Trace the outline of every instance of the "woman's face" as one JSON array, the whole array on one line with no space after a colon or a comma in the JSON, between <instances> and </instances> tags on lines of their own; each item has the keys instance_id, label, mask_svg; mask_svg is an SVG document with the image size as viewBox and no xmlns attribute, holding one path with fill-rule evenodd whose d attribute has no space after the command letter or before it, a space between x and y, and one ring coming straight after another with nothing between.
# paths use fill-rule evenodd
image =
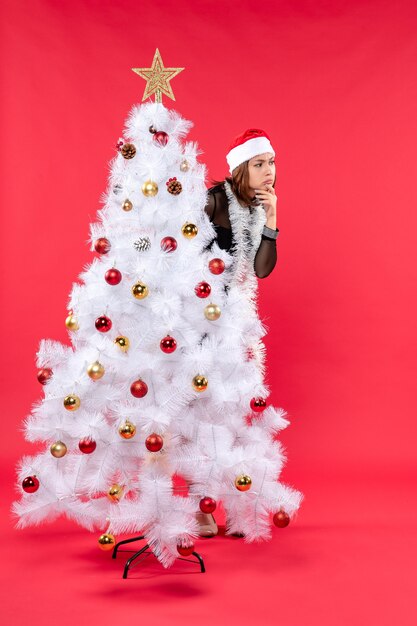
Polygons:
<instances>
[{"instance_id":1,"label":"woman's face","mask_svg":"<svg viewBox=\"0 0 417 626\"><path fill-rule=\"evenodd\" d=\"M275 158L271 152L268 152L261 154L254 157L248 161L249 179L249 186L254 195L256 189L265 189L266 184L267 185L271 186L275 184L276 173Z\"/></svg>"}]
</instances>

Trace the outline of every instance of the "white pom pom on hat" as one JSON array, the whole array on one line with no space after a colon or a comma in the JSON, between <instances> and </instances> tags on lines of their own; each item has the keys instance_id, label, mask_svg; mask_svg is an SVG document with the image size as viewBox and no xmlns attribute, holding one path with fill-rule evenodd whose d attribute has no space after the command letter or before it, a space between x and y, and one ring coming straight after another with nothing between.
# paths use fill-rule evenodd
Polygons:
<instances>
[{"instance_id":1,"label":"white pom pom on hat","mask_svg":"<svg viewBox=\"0 0 417 626\"><path fill-rule=\"evenodd\" d=\"M258 155L267 152L271 152L275 157L275 152L272 147L269 137L266 132L260 129L254 129L252 128L245 131L234 139L234 141L230 144L226 158L229 168L230 173L242 163Z\"/></svg>"}]
</instances>

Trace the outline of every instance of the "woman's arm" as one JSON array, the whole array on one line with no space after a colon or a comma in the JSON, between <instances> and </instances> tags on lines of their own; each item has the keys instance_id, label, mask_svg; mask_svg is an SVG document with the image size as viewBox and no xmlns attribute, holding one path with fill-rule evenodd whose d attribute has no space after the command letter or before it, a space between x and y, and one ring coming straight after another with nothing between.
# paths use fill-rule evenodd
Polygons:
<instances>
[{"instance_id":1,"label":"woman's arm","mask_svg":"<svg viewBox=\"0 0 417 626\"><path fill-rule=\"evenodd\" d=\"M274 188L270 185L266 185L264 189L257 189L256 194L257 200L262 204L266 214L266 222L262 236L261 243L255 256L254 267L256 274L259 278L265 278L271 273L275 266L277 261L276 240L279 230L276 226L276 211L277 199Z\"/></svg>"},{"instance_id":2,"label":"woman's arm","mask_svg":"<svg viewBox=\"0 0 417 626\"><path fill-rule=\"evenodd\" d=\"M255 272L258 278L265 278L270 274L276 265L277 259L276 239L263 234L260 245L256 253L254 261L254 266ZM275 229L278 236L279 229Z\"/></svg>"}]
</instances>

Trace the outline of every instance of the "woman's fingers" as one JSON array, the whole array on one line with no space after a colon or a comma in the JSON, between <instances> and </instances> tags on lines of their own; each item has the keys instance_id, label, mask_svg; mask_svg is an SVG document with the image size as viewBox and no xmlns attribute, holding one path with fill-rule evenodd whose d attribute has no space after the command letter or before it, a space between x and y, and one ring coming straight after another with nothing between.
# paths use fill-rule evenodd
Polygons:
<instances>
[{"instance_id":1,"label":"woman's fingers","mask_svg":"<svg viewBox=\"0 0 417 626\"><path fill-rule=\"evenodd\" d=\"M268 190L258 189L255 190L256 194L255 195L259 202L261 202L264 209L268 215L273 214L276 210L277 197L276 197L275 193L270 192L268 189L270 189L274 192L273 187L268 186L267 189Z\"/></svg>"},{"instance_id":2,"label":"woman's fingers","mask_svg":"<svg viewBox=\"0 0 417 626\"><path fill-rule=\"evenodd\" d=\"M266 193L257 193L256 196L258 199L259 200L267 201L268 202L272 202L274 197L272 194L268 193L264 192Z\"/></svg>"},{"instance_id":3,"label":"woman's fingers","mask_svg":"<svg viewBox=\"0 0 417 626\"><path fill-rule=\"evenodd\" d=\"M265 197L274 196L275 194L270 191L262 190L257 190L255 194L256 196L260 196Z\"/></svg>"}]
</instances>

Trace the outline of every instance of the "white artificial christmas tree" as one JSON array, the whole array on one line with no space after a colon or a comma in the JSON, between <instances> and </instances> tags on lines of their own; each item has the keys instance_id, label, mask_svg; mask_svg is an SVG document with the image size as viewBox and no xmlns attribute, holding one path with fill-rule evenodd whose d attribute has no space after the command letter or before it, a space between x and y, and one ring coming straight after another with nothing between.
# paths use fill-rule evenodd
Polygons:
<instances>
[{"instance_id":1,"label":"white artificial christmas tree","mask_svg":"<svg viewBox=\"0 0 417 626\"><path fill-rule=\"evenodd\" d=\"M21 459L17 486L23 497L12 506L20 528L65 514L86 528L102 531L101 544L111 546L119 533L142 534L161 563L167 567L178 557L177 546L189 546L198 535L197 510L210 510L221 500L226 514L227 533L244 532L246 542L271 538L271 522L284 527L300 506L302 494L278 482L285 456L274 435L288 425L284 410L267 405L269 390L265 384L265 349L262 340L266 330L256 311L257 281L253 271L253 257L264 221L263 208L251 215L230 198L230 215L236 246L229 254L213 242L216 233L206 214L205 166L197 161L197 144L183 140L192 124L159 102L149 102L132 108L116 158L112 161L108 189L96 223L91 225L91 246L98 254L72 287L67 322L71 346L43 339L36 358L45 397L35 405L24 426L27 440L46 442L43 453ZM190 483L189 491L179 495L173 488L173 476L180 475ZM244 235L252 232L253 246L249 249Z\"/></svg>"}]
</instances>

